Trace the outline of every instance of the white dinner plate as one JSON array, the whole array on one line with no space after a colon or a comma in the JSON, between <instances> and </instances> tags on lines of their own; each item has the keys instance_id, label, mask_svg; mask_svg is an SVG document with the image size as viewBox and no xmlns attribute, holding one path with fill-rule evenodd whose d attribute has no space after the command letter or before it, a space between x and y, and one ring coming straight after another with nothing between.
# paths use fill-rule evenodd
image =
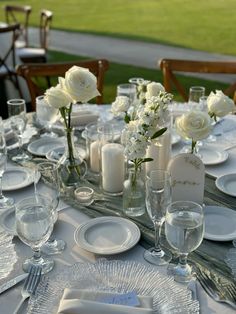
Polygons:
<instances>
[{"instance_id":1,"label":"white dinner plate","mask_svg":"<svg viewBox=\"0 0 236 314\"><path fill-rule=\"evenodd\" d=\"M11 207L13 208L6 209L2 214L1 212L0 219L0 224L4 230L8 233L12 235L16 235L15 218L15 207Z\"/></svg>"},{"instance_id":2,"label":"white dinner plate","mask_svg":"<svg viewBox=\"0 0 236 314\"><path fill-rule=\"evenodd\" d=\"M223 150L217 150L205 147L201 147L199 150L199 153L204 164L205 165L216 165L225 162L228 158L228 152Z\"/></svg>"},{"instance_id":3,"label":"white dinner plate","mask_svg":"<svg viewBox=\"0 0 236 314\"><path fill-rule=\"evenodd\" d=\"M207 206L204 208L205 226L205 231L204 238L209 240L218 241L230 241L234 239L236 239L236 211L233 210L225 207L213 206Z\"/></svg>"},{"instance_id":4,"label":"white dinner plate","mask_svg":"<svg viewBox=\"0 0 236 314\"><path fill-rule=\"evenodd\" d=\"M232 174L228 174L218 177L215 182L217 188L221 191L228 195L236 197L236 173L230 173Z\"/></svg>"},{"instance_id":5,"label":"white dinner plate","mask_svg":"<svg viewBox=\"0 0 236 314\"><path fill-rule=\"evenodd\" d=\"M33 183L34 181L34 172L33 170L29 168L19 167L10 167L5 170L3 177L2 183L2 187L3 191L10 191L20 189L25 187Z\"/></svg>"},{"instance_id":6,"label":"white dinner plate","mask_svg":"<svg viewBox=\"0 0 236 314\"><path fill-rule=\"evenodd\" d=\"M51 161L56 162L61 158L64 153L65 149L65 147L63 146L58 146L60 147L56 147L50 150L46 153L46 158ZM84 159L86 158L86 153L85 149L84 149L80 147L76 147L76 149L81 157Z\"/></svg>"},{"instance_id":7,"label":"white dinner plate","mask_svg":"<svg viewBox=\"0 0 236 314\"><path fill-rule=\"evenodd\" d=\"M103 255L117 254L128 250L138 243L140 236L140 231L136 224L124 218L116 217L109 217L103 217L95 218L83 224L76 229L74 236L76 243L81 247L90 252Z\"/></svg>"},{"instance_id":8,"label":"white dinner plate","mask_svg":"<svg viewBox=\"0 0 236 314\"><path fill-rule=\"evenodd\" d=\"M62 146L65 139L65 138L62 139L58 138L46 137L46 136L32 142L28 145L28 151L32 154L45 157L48 151L56 147L61 146Z\"/></svg>"}]
</instances>

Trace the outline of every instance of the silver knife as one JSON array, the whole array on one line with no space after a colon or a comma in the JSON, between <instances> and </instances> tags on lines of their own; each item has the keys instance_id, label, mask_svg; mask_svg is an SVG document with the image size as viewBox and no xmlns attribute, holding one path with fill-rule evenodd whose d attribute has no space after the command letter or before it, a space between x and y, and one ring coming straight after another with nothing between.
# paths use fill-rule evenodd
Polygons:
<instances>
[{"instance_id":1,"label":"silver knife","mask_svg":"<svg viewBox=\"0 0 236 314\"><path fill-rule=\"evenodd\" d=\"M12 287L23 280L28 276L28 273L23 273L25 274L22 274L12 279L5 283L0 286L0 294Z\"/></svg>"}]
</instances>

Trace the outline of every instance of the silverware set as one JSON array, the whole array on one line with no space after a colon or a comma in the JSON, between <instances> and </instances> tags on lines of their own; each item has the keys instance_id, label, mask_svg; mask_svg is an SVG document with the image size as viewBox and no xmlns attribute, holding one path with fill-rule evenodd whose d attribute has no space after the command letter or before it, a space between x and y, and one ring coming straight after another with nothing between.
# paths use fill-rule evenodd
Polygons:
<instances>
[{"instance_id":1,"label":"silverware set","mask_svg":"<svg viewBox=\"0 0 236 314\"><path fill-rule=\"evenodd\" d=\"M236 309L236 284L232 282L221 281L219 280L218 282L211 277L208 273L202 270L198 267L195 267L195 270L196 276L199 282L203 288L208 294L210 296L216 301L226 303L235 309Z\"/></svg>"},{"instance_id":2,"label":"silverware set","mask_svg":"<svg viewBox=\"0 0 236 314\"><path fill-rule=\"evenodd\" d=\"M24 283L24 285L21 291L22 298L20 302L15 310L13 314L17 314L19 311L19 310L26 299L30 297L33 293L34 294L40 281L41 277L42 268L38 266L31 266L29 273Z\"/></svg>"}]
</instances>

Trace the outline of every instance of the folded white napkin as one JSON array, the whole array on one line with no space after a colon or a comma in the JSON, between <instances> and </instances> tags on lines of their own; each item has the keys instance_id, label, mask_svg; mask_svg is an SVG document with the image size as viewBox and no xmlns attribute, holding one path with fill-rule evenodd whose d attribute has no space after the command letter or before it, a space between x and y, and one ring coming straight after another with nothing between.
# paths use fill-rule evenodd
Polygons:
<instances>
[{"instance_id":1,"label":"folded white napkin","mask_svg":"<svg viewBox=\"0 0 236 314\"><path fill-rule=\"evenodd\" d=\"M115 295L111 293L99 291L94 291L78 289L69 289L65 288L62 298L59 305L58 314L153 314L153 298L148 296L137 296L140 303L139 307L133 307L125 305L111 304L103 303L99 302L99 300Z\"/></svg>"},{"instance_id":2,"label":"folded white napkin","mask_svg":"<svg viewBox=\"0 0 236 314\"><path fill-rule=\"evenodd\" d=\"M83 109L71 113L71 125L74 126L84 126L89 123L97 121L99 117L99 113L95 111L89 110L81 110Z\"/></svg>"}]
</instances>

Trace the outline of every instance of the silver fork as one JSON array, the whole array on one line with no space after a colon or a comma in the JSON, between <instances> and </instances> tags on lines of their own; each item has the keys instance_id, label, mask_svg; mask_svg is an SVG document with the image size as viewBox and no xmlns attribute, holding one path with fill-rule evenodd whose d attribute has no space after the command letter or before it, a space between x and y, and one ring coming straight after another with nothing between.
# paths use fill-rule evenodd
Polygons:
<instances>
[{"instance_id":1,"label":"silver fork","mask_svg":"<svg viewBox=\"0 0 236 314\"><path fill-rule=\"evenodd\" d=\"M215 283L206 275L208 274L203 273L198 269L197 268L196 273L197 278L201 285L204 289L215 301L220 302L226 303L228 304L235 309L236 309L236 304L234 298L230 295L229 290L225 290L224 292L219 290Z\"/></svg>"},{"instance_id":2,"label":"silver fork","mask_svg":"<svg viewBox=\"0 0 236 314\"><path fill-rule=\"evenodd\" d=\"M29 274L25 280L24 285L21 291L22 298L20 302L15 310L13 314L17 314L18 312L25 300L31 296L31 294L34 294L38 285L39 281L40 281L42 268L39 266L34 266L32 265L29 271Z\"/></svg>"}]
</instances>

